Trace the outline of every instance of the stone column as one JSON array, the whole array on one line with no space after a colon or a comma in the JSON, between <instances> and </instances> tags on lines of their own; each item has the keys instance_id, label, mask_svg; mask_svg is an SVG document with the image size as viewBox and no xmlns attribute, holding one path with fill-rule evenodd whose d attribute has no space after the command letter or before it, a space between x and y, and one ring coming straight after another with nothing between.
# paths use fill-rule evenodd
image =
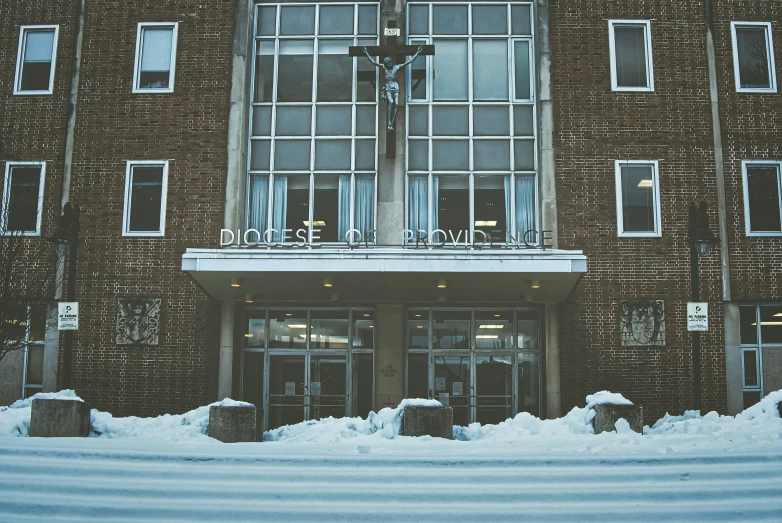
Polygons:
<instances>
[{"instance_id":1,"label":"stone column","mask_svg":"<svg viewBox=\"0 0 782 523\"><path fill-rule=\"evenodd\" d=\"M232 396L233 360L234 349L233 345L234 335L234 324L235 304L232 302L222 302L221 307L220 330L220 344L218 370L218 401Z\"/></svg>"},{"instance_id":2,"label":"stone column","mask_svg":"<svg viewBox=\"0 0 782 523\"><path fill-rule=\"evenodd\" d=\"M556 198L556 182L555 169L553 88L551 76L551 54L549 20L549 0L538 0L535 6L536 20L536 34L534 43L536 50L538 111L539 127L539 170L540 204L541 214L540 221L541 229L552 233L551 239L553 248L558 248L558 224Z\"/></svg>"},{"instance_id":3,"label":"stone column","mask_svg":"<svg viewBox=\"0 0 782 523\"><path fill-rule=\"evenodd\" d=\"M386 109L384 103L378 99L378 146L377 221L376 225L377 235L377 243L381 245L401 245L405 219L405 188L406 82L406 69L398 72L397 78L400 86L399 103L396 122L396 158L386 159ZM380 4L380 43L384 42L383 29L388 26L389 21L395 21L400 31L399 42L406 42L405 2L401 0L382 0ZM379 80L382 86L384 80L380 73Z\"/></svg>"},{"instance_id":4,"label":"stone column","mask_svg":"<svg viewBox=\"0 0 782 523\"><path fill-rule=\"evenodd\" d=\"M404 397L404 308L402 304L396 305L377 305L375 313L376 344L375 361L375 409L379 410L386 407L388 402L396 406Z\"/></svg>"},{"instance_id":5,"label":"stone column","mask_svg":"<svg viewBox=\"0 0 782 523\"><path fill-rule=\"evenodd\" d=\"M549 419L553 419L561 416L561 388L560 365L559 322L559 317L558 304L546 304L545 309L546 345L546 355L545 362L547 411L545 416Z\"/></svg>"},{"instance_id":6,"label":"stone column","mask_svg":"<svg viewBox=\"0 0 782 523\"><path fill-rule=\"evenodd\" d=\"M58 390L57 378L58 366L59 332L57 325L57 320L58 308L56 303L54 306L47 309L47 322L44 341L44 351L42 383L42 392L54 392ZM59 292L61 298L61 285L58 285ZM113 317L108 321L115 321ZM59 264L60 268L63 265Z\"/></svg>"},{"instance_id":7,"label":"stone column","mask_svg":"<svg viewBox=\"0 0 782 523\"><path fill-rule=\"evenodd\" d=\"M728 414L735 415L743 410L743 396L742 357L741 351L739 305L729 302L724 304L725 353L726 363L726 381Z\"/></svg>"}]
</instances>

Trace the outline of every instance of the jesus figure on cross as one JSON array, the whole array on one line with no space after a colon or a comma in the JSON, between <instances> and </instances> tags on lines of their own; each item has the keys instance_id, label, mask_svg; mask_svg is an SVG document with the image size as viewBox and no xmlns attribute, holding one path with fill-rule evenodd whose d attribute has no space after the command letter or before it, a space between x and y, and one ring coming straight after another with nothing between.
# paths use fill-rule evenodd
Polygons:
<instances>
[{"instance_id":1,"label":"jesus figure on cross","mask_svg":"<svg viewBox=\"0 0 782 523\"><path fill-rule=\"evenodd\" d=\"M362 46L362 51L370 61L374 65L379 68L383 68L386 78L386 83L381 92L381 100L386 100L387 112L387 131L393 131L399 102L399 85L396 79L396 76L399 70L413 62L424 50L424 46L419 46L416 52L411 59L397 66L389 55L384 59L382 64L376 60L369 54L366 46Z\"/></svg>"}]
</instances>

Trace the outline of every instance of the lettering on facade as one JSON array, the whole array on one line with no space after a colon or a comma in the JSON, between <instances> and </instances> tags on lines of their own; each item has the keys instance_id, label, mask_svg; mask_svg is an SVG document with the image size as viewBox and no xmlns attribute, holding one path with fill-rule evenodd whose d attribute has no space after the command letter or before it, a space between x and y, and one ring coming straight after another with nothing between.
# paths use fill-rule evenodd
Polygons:
<instances>
[{"instance_id":1,"label":"lettering on facade","mask_svg":"<svg viewBox=\"0 0 782 523\"><path fill-rule=\"evenodd\" d=\"M395 367L391 364L387 364L386 366L381 369L381 375L385 378L393 378L397 375L398 369L394 368Z\"/></svg>"},{"instance_id":2,"label":"lettering on facade","mask_svg":"<svg viewBox=\"0 0 782 523\"><path fill-rule=\"evenodd\" d=\"M666 313L664 300L634 300L621 302L620 309L621 343L623 347L653 347L664 346L666 342Z\"/></svg>"},{"instance_id":3,"label":"lettering on facade","mask_svg":"<svg viewBox=\"0 0 782 523\"><path fill-rule=\"evenodd\" d=\"M436 229L432 231L404 229L401 233L401 246L405 248L506 248L545 249L553 247L553 231L540 231L535 230L519 231L513 234L499 230L487 232L475 229L471 238L469 230L450 230ZM221 247L275 247L298 248L320 247L320 229L283 229L279 230L271 228L263 231L255 229L241 230L221 229L220 238ZM350 228L345 234L342 241L349 249L374 246L376 239L376 230L362 231Z\"/></svg>"}]
</instances>

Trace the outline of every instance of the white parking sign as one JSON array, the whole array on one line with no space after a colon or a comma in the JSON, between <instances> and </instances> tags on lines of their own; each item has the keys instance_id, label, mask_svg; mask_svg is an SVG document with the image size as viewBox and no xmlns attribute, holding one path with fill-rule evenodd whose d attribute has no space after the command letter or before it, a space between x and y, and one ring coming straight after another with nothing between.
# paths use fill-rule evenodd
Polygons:
<instances>
[{"instance_id":1,"label":"white parking sign","mask_svg":"<svg viewBox=\"0 0 782 523\"><path fill-rule=\"evenodd\" d=\"M687 323L688 331L693 331L704 332L708 330L708 304L700 302L689 302L687 305Z\"/></svg>"},{"instance_id":2,"label":"white parking sign","mask_svg":"<svg viewBox=\"0 0 782 523\"><path fill-rule=\"evenodd\" d=\"M78 302L60 302L58 305L58 330L78 330Z\"/></svg>"}]
</instances>

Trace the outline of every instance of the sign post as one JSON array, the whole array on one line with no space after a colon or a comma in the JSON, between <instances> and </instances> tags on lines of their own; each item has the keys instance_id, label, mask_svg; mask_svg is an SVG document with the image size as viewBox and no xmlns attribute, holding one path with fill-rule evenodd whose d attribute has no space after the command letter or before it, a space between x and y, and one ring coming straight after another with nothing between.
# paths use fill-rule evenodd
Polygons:
<instances>
[{"instance_id":1,"label":"sign post","mask_svg":"<svg viewBox=\"0 0 782 523\"><path fill-rule=\"evenodd\" d=\"M58 305L58 330L63 331L73 331L78 330L79 310L79 306L78 302L60 302Z\"/></svg>"}]
</instances>

